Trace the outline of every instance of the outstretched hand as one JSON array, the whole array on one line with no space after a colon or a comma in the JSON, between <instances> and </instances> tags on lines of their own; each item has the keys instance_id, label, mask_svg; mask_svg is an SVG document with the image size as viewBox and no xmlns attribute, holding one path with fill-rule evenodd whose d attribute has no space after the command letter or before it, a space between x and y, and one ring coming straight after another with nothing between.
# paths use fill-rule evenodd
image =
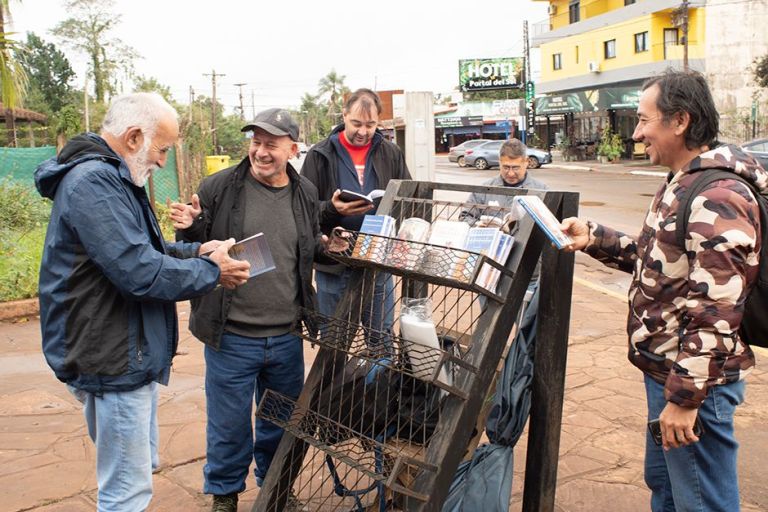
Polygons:
<instances>
[{"instance_id":1,"label":"outstretched hand","mask_svg":"<svg viewBox=\"0 0 768 512\"><path fill-rule=\"evenodd\" d=\"M573 252L584 249L587 245L589 241L589 227L587 223L576 217L570 217L563 220L560 226L561 230L573 240L572 244L565 246L562 250L566 252Z\"/></svg>"},{"instance_id":2,"label":"outstretched hand","mask_svg":"<svg viewBox=\"0 0 768 512\"><path fill-rule=\"evenodd\" d=\"M176 229L186 229L190 227L195 219L201 214L202 210L200 203L198 194L193 194L191 198L191 204L186 204L174 202L169 205L170 211L170 217L173 222L173 227Z\"/></svg>"}]
</instances>

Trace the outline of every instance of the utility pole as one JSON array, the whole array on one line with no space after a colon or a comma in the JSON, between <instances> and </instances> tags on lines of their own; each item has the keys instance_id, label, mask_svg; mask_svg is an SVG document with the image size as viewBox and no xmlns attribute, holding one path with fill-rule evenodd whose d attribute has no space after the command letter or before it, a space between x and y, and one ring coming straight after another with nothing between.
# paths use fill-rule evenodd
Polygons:
<instances>
[{"instance_id":1,"label":"utility pole","mask_svg":"<svg viewBox=\"0 0 768 512\"><path fill-rule=\"evenodd\" d=\"M241 120L245 120L244 113L243 96L242 91L242 87L248 84L244 83L236 83L235 86L239 88L239 102L240 116Z\"/></svg>"},{"instance_id":2,"label":"utility pole","mask_svg":"<svg viewBox=\"0 0 768 512\"><path fill-rule=\"evenodd\" d=\"M212 96L211 111L212 115L211 128L213 148L214 155L218 155L218 144L216 128L216 78L226 76L225 74L217 74L214 68L211 74L204 74L204 76L211 76L212 82Z\"/></svg>"},{"instance_id":3,"label":"utility pole","mask_svg":"<svg viewBox=\"0 0 768 512\"><path fill-rule=\"evenodd\" d=\"M535 131L535 114L534 91L534 86L531 75L529 35L528 26L528 21L524 19L523 24L524 54L524 74L525 78L524 82L526 93L526 105L527 109L526 122L526 133L524 137L524 143L531 144Z\"/></svg>"},{"instance_id":4,"label":"utility pole","mask_svg":"<svg viewBox=\"0 0 768 512\"><path fill-rule=\"evenodd\" d=\"M683 63L684 71L688 72L689 68L688 54L689 40L688 36L689 30L689 0L682 0L682 7L681 5L682 13L683 51Z\"/></svg>"},{"instance_id":5,"label":"utility pole","mask_svg":"<svg viewBox=\"0 0 768 512\"><path fill-rule=\"evenodd\" d=\"M252 115L252 119L255 119L256 115L255 102L255 94L253 88L251 91L251 99Z\"/></svg>"}]
</instances>

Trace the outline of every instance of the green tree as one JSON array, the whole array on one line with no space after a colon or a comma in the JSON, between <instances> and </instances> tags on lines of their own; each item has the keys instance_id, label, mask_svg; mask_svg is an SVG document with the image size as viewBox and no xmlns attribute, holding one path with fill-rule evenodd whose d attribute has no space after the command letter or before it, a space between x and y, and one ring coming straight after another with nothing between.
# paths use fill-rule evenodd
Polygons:
<instances>
[{"instance_id":1,"label":"green tree","mask_svg":"<svg viewBox=\"0 0 768 512\"><path fill-rule=\"evenodd\" d=\"M338 116L341 112L343 98L344 94L348 93L349 89L344 83L346 75L339 75L333 68L329 73L318 82L318 96L323 97L327 96L327 116L333 125L339 121Z\"/></svg>"},{"instance_id":2,"label":"green tree","mask_svg":"<svg viewBox=\"0 0 768 512\"><path fill-rule=\"evenodd\" d=\"M154 77L149 77L139 76L134 79L134 92L155 92L161 95L168 103L174 103L170 89L170 87L162 84Z\"/></svg>"},{"instance_id":3,"label":"green tree","mask_svg":"<svg viewBox=\"0 0 768 512\"><path fill-rule=\"evenodd\" d=\"M69 0L65 3L67 11L73 15L54 26L53 32L64 44L87 55L90 64L88 72L93 79L95 96L98 103L105 103L107 94L112 95L116 92L117 78L117 71L124 70L130 75L133 69L133 61L139 56L134 49L111 35L112 30L120 23L121 16L110 12L114 6L114 0Z\"/></svg>"},{"instance_id":4,"label":"green tree","mask_svg":"<svg viewBox=\"0 0 768 512\"><path fill-rule=\"evenodd\" d=\"M319 100L319 96L305 93L301 99L301 104L297 113L297 117L300 122L305 135L305 139L307 143L313 144L326 137L332 127L332 123L329 119L326 106Z\"/></svg>"},{"instance_id":5,"label":"green tree","mask_svg":"<svg viewBox=\"0 0 768 512\"><path fill-rule=\"evenodd\" d=\"M754 62L754 66L753 73L757 85L764 88L768 88L768 54L756 59Z\"/></svg>"},{"instance_id":6,"label":"green tree","mask_svg":"<svg viewBox=\"0 0 768 512\"><path fill-rule=\"evenodd\" d=\"M30 97L27 103L29 108L49 114L58 112L67 104L77 101L74 90L70 84L75 75L65 55L54 44L46 42L34 33L27 33L26 50L20 54L20 60L29 78L29 89Z\"/></svg>"},{"instance_id":7,"label":"green tree","mask_svg":"<svg viewBox=\"0 0 768 512\"><path fill-rule=\"evenodd\" d=\"M0 0L0 99L6 109L12 109L18 107L23 99L27 88L27 79L24 70L19 61L14 54L22 50L21 45L13 39L13 32L6 32L10 19L9 0Z\"/></svg>"}]
</instances>

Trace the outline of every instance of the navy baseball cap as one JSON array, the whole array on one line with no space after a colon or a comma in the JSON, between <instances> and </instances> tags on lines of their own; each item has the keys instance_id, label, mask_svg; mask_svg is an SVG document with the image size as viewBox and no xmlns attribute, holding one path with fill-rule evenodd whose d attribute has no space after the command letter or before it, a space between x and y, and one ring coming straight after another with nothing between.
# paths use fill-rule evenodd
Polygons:
<instances>
[{"instance_id":1,"label":"navy baseball cap","mask_svg":"<svg viewBox=\"0 0 768 512\"><path fill-rule=\"evenodd\" d=\"M280 136L288 136L294 141L299 141L299 126L293 119L287 110L278 108L273 108L262 111L258 114L251 123L241 128L241 132L252 131L256 128L260 128L273 135Z\"/></svg>"}]
</instances>

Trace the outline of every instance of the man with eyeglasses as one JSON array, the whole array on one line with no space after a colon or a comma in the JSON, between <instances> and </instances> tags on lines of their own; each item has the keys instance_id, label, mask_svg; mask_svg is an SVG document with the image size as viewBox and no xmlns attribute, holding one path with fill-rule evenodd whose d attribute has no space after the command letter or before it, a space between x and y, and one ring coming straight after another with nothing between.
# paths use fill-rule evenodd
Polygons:
<instances>
[{"instance_id":1,"label":"man with eyeglasses","mask_svg":"<svg viewBox=\"0 0 768 512\"><path fill-rule=\"evenodd\" d=\"M634 274L629 291L629 361L643 372L647 399L648 421L659 419L661 444L657 445L650 432L646 432L645 481L652 492L650 508L654 511L738 511L737 442L734 435L734 410L744 400L745 378L755 364L755 355L739 335L745 299L757 278L761 247L760 207L752 189L766 193L768 174L753 158L737 147L717 144L718 114L705 78L697 72L669 71L645 82L638 109L638 122L632 139L643 143L652 163L671 169L654 197L639 236L632 237L603 225L574 218L564 219L562 227L575 241L568 251L580 250L608 265ZM706 185L693 199L688 212L681 212L681 201L690 187L710 169L736 174L744 181L725 177ZM677 224L686 213L688 217L683 248L676 239ZM696 417L703 427L703 434L695 434Z\"/></svg>"}]
</instances>

